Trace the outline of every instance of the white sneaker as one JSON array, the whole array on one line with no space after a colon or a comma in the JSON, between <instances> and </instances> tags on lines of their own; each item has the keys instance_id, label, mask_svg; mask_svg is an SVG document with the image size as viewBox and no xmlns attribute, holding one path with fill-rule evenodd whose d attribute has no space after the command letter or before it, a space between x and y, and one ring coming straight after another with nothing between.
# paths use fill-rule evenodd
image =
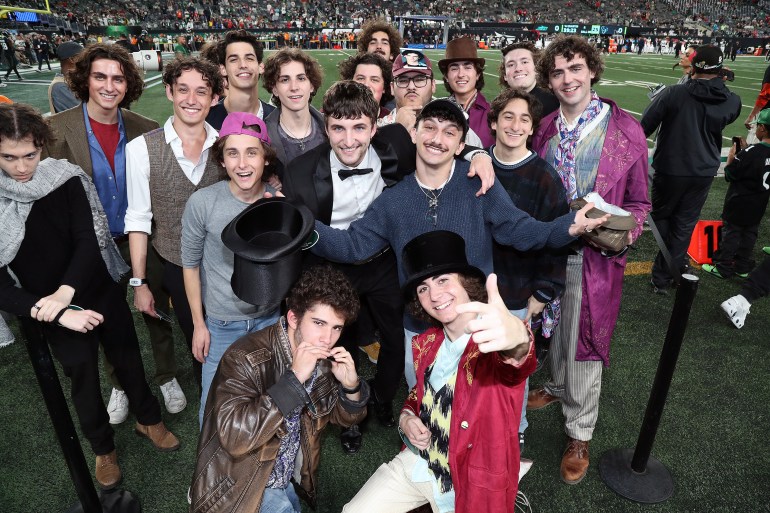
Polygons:
<instances>
[{"instance_id":1,"label":"white sneaker","mask_svg":"<svg viewBox=\"0 0 770 513\"><path fill-rule=\"evenodd\" d=\"M739 294L728 299L721 304L722 309L735 326L739 329L743 327L745 322L746 317L750 312L751 305L745 297Z\"/></svg>"},{"instance_id":2,"label":"white sneaker","mask_svg":"<svg viewBox=\"0 0 770 513\"><path fill-rule=\"evenodd\" d=\"M164 398L166 408L168 412L173 414L181 412L186 407L187 403L186 398L175 377L173 379L165 384L160 386L161 392Z\"/></svg>"},{"instance_id":3,"label":"white sneaker","mask_svg":"<svg viewBox=\"0 0 770 513\"><path fill-rule=\"evenodd\" d=\"M114 425L119 424L125 421L129 412L129 401L124 391L113 388L107 409L109 416L109 423Z\"/></svg>"}]
</instances>

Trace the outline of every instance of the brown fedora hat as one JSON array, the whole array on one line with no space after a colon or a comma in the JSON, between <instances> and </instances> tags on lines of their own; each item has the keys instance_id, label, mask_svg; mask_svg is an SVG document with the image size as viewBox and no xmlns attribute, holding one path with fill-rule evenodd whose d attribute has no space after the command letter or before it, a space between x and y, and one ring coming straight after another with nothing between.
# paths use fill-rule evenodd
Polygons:
<instances>
[{"instance_id":1,"label":"brown fedora hat","mask_svg":"<svg viewBox=\"0 0 770 513\"><path fill-rule=\"evenodd\" d=\"M440 60L438 64L440 70L445 76L449 64L458 61L470 61L478 63L482 68L485 64L485 59L478 57L476 40L466 37L461 37L451 40L446 47L445 58Z\"/></svg>"}]
</instances>

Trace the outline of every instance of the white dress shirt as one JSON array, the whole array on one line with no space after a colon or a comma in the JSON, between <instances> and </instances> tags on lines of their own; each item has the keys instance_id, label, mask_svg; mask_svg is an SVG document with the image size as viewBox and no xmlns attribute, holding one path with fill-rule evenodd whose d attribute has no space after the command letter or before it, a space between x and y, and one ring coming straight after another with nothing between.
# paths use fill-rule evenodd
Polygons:
<instances>
[{"instance_id":1,"label":"white dress shirt","mask_svg":"<svg viewBox=\"0 0 770 513\"><path fill-rule=\"evenodd\" d=\"M362 161L356 168L372 168L374 172L364 175L354 175L341 180L339 176L340 169L351 169L339 161L334 151L330 151L330 162L333 187L333 208L330 226L337 229L347 229L352 222L362 217L369 206L381 193L385 187L385 183L381 176L381 162L376 152L370 146Z\"/></svg>"}]
</instances>

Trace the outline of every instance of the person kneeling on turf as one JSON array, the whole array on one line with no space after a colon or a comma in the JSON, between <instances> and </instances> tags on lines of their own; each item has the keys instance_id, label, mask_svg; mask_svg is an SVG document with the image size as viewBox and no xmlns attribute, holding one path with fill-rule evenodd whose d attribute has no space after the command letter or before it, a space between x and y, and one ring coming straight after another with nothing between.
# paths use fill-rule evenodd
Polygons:
<instances>
[{"instance_id":1,"label":"person kneeling on turf","mask_svg":"<svg viewBox=\"0 0 770 513\"><path fill-rule=\"evenodd\" d=\"M451 231L432 231L416 237L404 247L402 260L407 278L403 289L407 308L435 325L414 339L412 345L417 382L410 392L400 416L399 427L405 446L393 460L381 466L342 512L393 513L406 512L428 502L433 512L456 512L513 513L518 487L519 453L518 432L525 380L535 367L532 335L526 324L509 312L499 294L495 274L490 275L484 287L484 273L468 264L463 238Z\"/></svg>"}]
</instances>

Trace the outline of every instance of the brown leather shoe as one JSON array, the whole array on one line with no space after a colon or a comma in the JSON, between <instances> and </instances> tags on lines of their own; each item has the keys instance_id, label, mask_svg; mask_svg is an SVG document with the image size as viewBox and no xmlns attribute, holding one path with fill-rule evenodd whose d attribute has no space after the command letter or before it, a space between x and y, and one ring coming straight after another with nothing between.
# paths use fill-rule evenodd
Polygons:
<instances>
[{"instance_id":1,"label":"brown leather shoe","mask_svg":"<svg viewBox=\"0 0 770 513\"><path fill-rule=\"evenodd\" d=\"M117 459L116 451L115 450L105 455L96 455L95 476L97 481L101 488L105 490L109 490L114 488L121 482L122 474Z\"/></svg>"},{"instance_id":2,"label":"brown leather shoe","mask_svg":"<svg viewBox=\"0 0 770 513\"><path fill-rule=\"evenodd\" d=\"M563 455L561 463L561 478L564 483L572 485L578 484L586 475L589 464L589 442L569 438L568 445Z\"/></svg>"},{"instance_id":3,"label":"brown leather shoe","mask_svg":"<svg viewBox=\"0 0 770 513\"><path fill-rule=\"evenodd\" d=\"M555 402L560 402L559 398L550 394L543 388L537 388L539 389L530 390L527 399L527 411L533 411L538 410Z\"/></svg>"},{"instance_id":4,"label":"brown leather shoe","mask_svg":"<svg viewBox=\"0 0 770 513\"><path fill-rule=\"evenodd\" d=\"M166 452L176 450L180 447L180 443L176 436L166 428L165 424L161 421L160 423L153 425L144 425L137 423L135 427L135 432L139 435L148 438L158 450Z\"/></svg>"}]
</instances>

